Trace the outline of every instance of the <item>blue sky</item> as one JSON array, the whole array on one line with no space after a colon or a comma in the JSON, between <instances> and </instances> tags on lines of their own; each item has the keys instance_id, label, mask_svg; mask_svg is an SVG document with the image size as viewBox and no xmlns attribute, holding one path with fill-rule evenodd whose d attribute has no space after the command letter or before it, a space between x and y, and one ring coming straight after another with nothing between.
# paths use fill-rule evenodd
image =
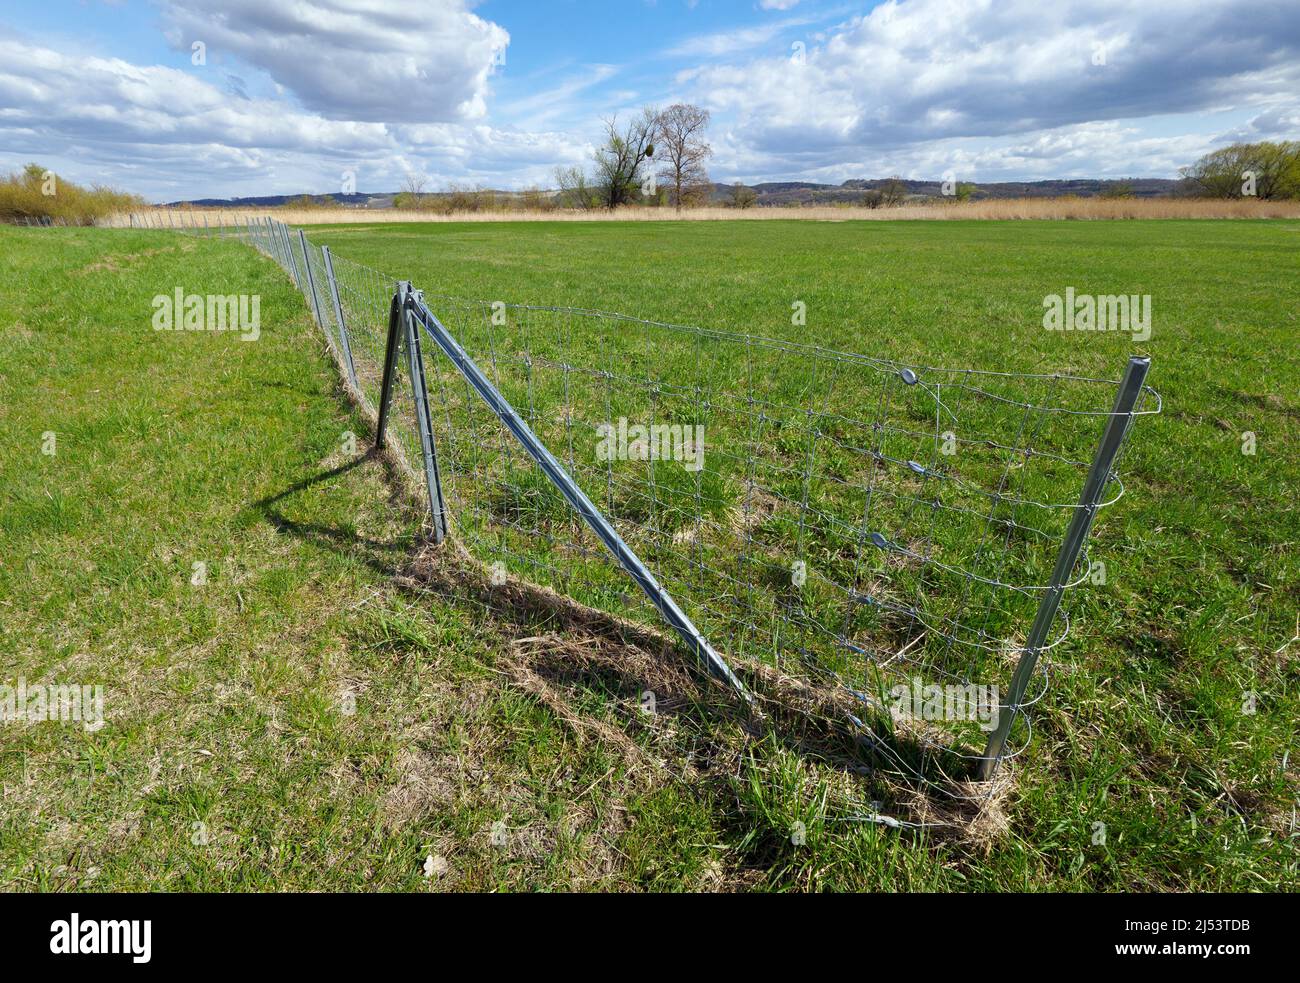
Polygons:
<instances>
[{"instance_id":1,"label":"blue sky","mask_svg":"<svg viewBox=\"0 0 1300 983\"><path fill-rule=\"evenodd\" d=\"M339 191L352 174L359 190L392 190L413 174L433 190L455 184L517 188L552 185L554 169L588 161L605 117L686 100L710 109L711 175L717 181L805 180L830 182L890 175L984 181L1077 177L1176 176L1177 167L1232 139L1300 139L1300 3L1232 0L894 0L876 5L807 0L486 0L50 0L0 3L0 169L36 160L74 180L112 184L160 200L253 194Z\"/></svg>"}]
</instances>

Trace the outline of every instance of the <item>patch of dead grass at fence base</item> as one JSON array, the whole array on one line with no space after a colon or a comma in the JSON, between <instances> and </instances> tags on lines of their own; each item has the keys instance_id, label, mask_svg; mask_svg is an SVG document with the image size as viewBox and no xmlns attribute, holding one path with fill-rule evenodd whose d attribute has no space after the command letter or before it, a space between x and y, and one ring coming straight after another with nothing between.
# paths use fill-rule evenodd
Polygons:
<instances>
[{"instance_id":1,"label":"patch of dead grass at fence base","mask_svg":"<svg viewBox=\"0 0 1300 983\"><path fill-rule=\"evenodd\" d=\"M674 640L661 631L586 606L554 590L514 578L495 585L487 568L453 540L418 552L397 579L404 589L483 606L502 635L505 654L493 667L504 679L545 706L578 742L596 741L622 761L624 790L651 788L657 782L743 781L745 759L766 739L798 755L812 779L834 790L836 800L827 806L850 820L861 816L864 802L873 797L887 799L889 817L927 830L936 839L986 853L1008 830L1007 806L1015 786L1014 769L1005 766L991 783L962 779L930 786L867 767L856 752L858 736L846 721L860 707L842 686L816 684L761 663L733 659L732 666L756 698L751 712L727 690L689 663ZM601 720L580 705L593 688L601 692L613 716ZM647 690L656 694L655 713L644 713L638 697ZM925 736L906 732L913 722L898 727L903 740ZM753 766L764 768L761 755Z\"/></svg>"}]
</instances>

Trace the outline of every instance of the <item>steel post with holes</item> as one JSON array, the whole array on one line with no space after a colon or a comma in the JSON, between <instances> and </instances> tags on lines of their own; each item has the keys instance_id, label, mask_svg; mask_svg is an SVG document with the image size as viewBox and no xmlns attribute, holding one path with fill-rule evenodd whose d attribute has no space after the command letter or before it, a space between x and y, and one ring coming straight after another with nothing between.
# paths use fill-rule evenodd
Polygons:
<instances>
[{"instance_id":1,"label":"steel post with holes","mask_svg":"<svg viewBox=\"0 0 1300 983\"><path fill-rule=\"evenodd\" d=\"M327 245L322 245L322 253L335 319L338 329L341 347L346 362L350 381L354 389L360 391L346 326L345 319L333 266L331 253Z\"/></svg>"},{"instance_id":2,"label":"steel post with holes","mask_svg":"<svg viewBox=\"0 0 1300 983\"><path fill-rule=\"evenodd\" d=\"M431 416L419 334L410 300L417 299L422 303L422 292L414 291L407 294L407 301L401 316L405 329L409 372L416 412L416 422L418 427L435 544L441 544L447 535L446 513L437 461L436 446L431 427Z\"/></svg>"},{"instance_id":3,"label":"steel post with holes","mask_svg":"<svg viewBox=\"0 0 1300 983\"><path fill-rule=\"evenodd\" d=\"M484 401L603 543L619 565L631 576L663 617L712 675L728 684L747 703L752 703L752 697L727 664L685 613L562 466L454 338L422 302L413 305L419 318L433 339Z\"/></svg>"},{"instance_id":4,"label":"steel post with holes","mask_svg":"<svg viewBox=\"0 0 1300 983\"><path fill-rule=\"evenodd\" d=\"M319 327L327 331L322 317L320 305L317 295L304 231L300 229L298 235L306 281L306 291L309 295L314 316Z\"/></svg>"},{"instance_id":5,"label":"steel post with holes","mask_svg":"<svg viewBox=\"0 0 1300 983\"><path fill-rule=\"evenodd\" d=\"M992 778L1005 751L1005 746L1055 617L1066 585L1070 583L1076 565L1111 477L1114 463L1130 424L1150 366L1150 358L1131 356L1119 387L1113 408L1107 419L1079 500L1062 543L1048 587L1042 597L1010 684L1009 698L1000 704L997 725L990 737L978 771L979 780L986 781Z\"/></svg>"},{"instance_id":6,"label":"steel post with holes","mask_svg":"<svg viewBox=\"0 0 1300 983\"><path fill-rule=\"evenodd\" d=\"M278 222L273 219L268 219L268 227L276 245L278 260L283 269L296 281L295 272L290 266L289 259L286 249L287 241Z\"/></svg>"},{"instance_id":7,"label":"steel post with holes","mask_svg":"<svg viewBox=\"0 0 1300 983\"><path fill-rule=\"evenodd\" d=\"M377 449L385 448L387 423L392 393L393 374L396 367L398 347L400 343L403 317L411 284L407 281L400 281L397 286L391 302L377 423L375 445Z\"/></svg>"},{"instance_id":8,"label":"steel post with holes","mask_svg":"<svg viewBox=\"0 0 1300 983\"><path fill-rule=\"evenodd\" d=\"M292 259L288 244L287 234L281 224L273 219L271 227L276 238L280 251L280 259L281 263L296 285L296 264L292 264Z\"/></svg>"},{"instance_id":9,"label":"steel post with holes","mask_svg":"<svg viewBox=\"0 0 1300 983\"><path fill-rule=\"evenodd\" d=\"M290 234L287 226L283 223L278 223L281 235L289 271L295 284L301 292L303 288L303 278L298 266L298 262L291 245Z\"/></svg>"},{"instance_id":10,"label":"steel post with holes","mask_svg":"<svg viewBox=\"0 0 1300 983\"><path fill-rule=\"evenodd\" d=\"M282 223L281 225L287 253L291 262L294 281L302 293L305 289L305 278L292 244L292 233L287 224Z\"/></svg>"}]
</instances>

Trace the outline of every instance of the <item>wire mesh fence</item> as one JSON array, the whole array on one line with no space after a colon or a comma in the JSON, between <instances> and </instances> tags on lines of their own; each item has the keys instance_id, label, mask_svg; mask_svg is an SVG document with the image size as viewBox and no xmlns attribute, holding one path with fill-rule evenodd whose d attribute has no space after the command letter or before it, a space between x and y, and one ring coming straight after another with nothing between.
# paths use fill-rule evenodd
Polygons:
<instances>
[{"instance_id":1,"label":"wire mesh fence","mask_svg":"<svg viewBox=\"0 0 1300 983\"><path fill-rule=\"evenodd\" d=\"M1133 358L1118 381L1057 374L1021 374L909 365L811 346L584 310L458 299L406 289L390 276L335 255L273 220L255 219L234 227L190 227L190 231L245 240L280 262L302 289L345 375L365 407L380 416L386 376L390 390L383 430L415 474L424 471L435 519L444 511L452 536L493 573L550 587L588 607L650 626L667 622L712 671L746 692L732 668L759 664L852 695L846 722L877 763L952 792L962 778L985 777L1029 742L1029 710L1047 692L1046 658L1070 632L1061 595L1093 571L1084 546L1095 514L1124 493L1114 468L1125 436L1136 417L1159 411L1159 397L1143 384L1148 363Z\"/></svg>"}]
</instances>

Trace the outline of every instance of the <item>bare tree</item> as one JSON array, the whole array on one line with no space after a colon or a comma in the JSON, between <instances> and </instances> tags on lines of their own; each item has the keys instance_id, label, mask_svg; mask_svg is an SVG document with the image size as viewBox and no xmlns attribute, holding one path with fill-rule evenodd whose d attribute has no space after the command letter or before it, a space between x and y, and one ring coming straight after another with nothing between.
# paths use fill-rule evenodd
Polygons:
<instances>
[{"instance_id":1,"label":"bare tree","mask_svg":"<svg viewBox=\"0 0 1300 983\"><path fill-rule=\"evenodd\" d=\"M672 185L672 200L679 213L684 203L699 196L701 189L710 184L704 162L712 153L710 145L701 138L710 120L710 112L690 104L679 104L671 106L658 116L658 127L660 150L658 158L664 162L659 175Z\"/></svg>"},{"instance_id":2,"label":"bare tree","mask_svg":"<svg viewBox=\"0 0 1300 983\"><path fill-rule=\"evenodd\" d=\"M754 205L757 195L755 191L737 180L732 187L732 206L737 208L744 209L748 208Z\"/></svg>"},{"instance_id":3,"label":"bare tree","mask_svg":"<svg viewBox=\"0 0 1300 983\"><path fill-rule=\"evenodd\" d=\"M425 204L425 196L426 180L414 172L408 172L403 181L401 190L394 198L394 207L401 208L418 208Z\"/></svg>"},{"instance_id":4,"label":"bare tree","mask_svg":"<svg viewBox=\"0 0 1300 983\"><path fill-rule=\"evenodd\" d=\"M702 165L687 171L683 178L680 194L681 205L685 207L693 207L697 205L705 205L710 201L713 190L713 184L707 172Z\"/></svg>"},{"instance_id":5,"label":"bare tree","mask_svg":"<svg viewBox=\"0 0 1300 983\"><path fill-rule=\"evenodd\" d=\"M590 209L596 204L596 196L588 181L587 175L581 167L574 166L566 168L557 168L555 174L558 191L557 202L562 207Z\"/></svg>"},{"instance_id":6,"label":"bare tree","mask_svg":"<svg viewBox=\"0 0 1300 983\"><path fill-rule=\"evenodd\" d=\"M654 156L658 113L647 107L620 132L616 118L606 120L606 143L595 152L596 182L602 202L608 208L612 209L635 200L642 177L642 167Z\"/></svg>"},{"instance_id":7,"label":"bare tree","mask_svg":"<svg viewBox=\"0 0 1300 983\"><path fill-rule=\"evenodd\" d=\"M907 188L900 176L893 176L881 182L878 188L881 197L880 204L885 207L893 207L903 203L907 195Z\"/></svg>"}]
</instances>

